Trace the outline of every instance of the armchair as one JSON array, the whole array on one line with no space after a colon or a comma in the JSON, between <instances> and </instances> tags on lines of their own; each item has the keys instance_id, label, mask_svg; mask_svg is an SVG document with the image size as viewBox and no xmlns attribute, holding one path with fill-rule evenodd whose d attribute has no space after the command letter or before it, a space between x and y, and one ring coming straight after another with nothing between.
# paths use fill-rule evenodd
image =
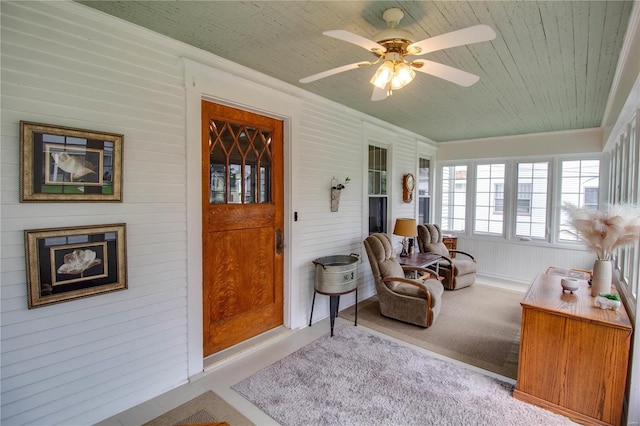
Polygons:
<instances>
[{"instance_id":1,"label":"armchair","mask_svg":"<svg viewBox=\"0 0 640 426\"><path fill-rule=\"evenodd\" d=\"M448 290L454 290L470 286L475 282L476 276L476 261L474 256L466 252L457 250L448 250L443 241L443 236L438 224L426 224L424 225L418 225L418 244L420 252L440 254L442 258L439 264L440 270L440 275L444 276L443 285ZM461 257L451 258L450 253L460 254L467 257Z\"/></svg>"},{"instance_id":2,"label":"armchair","mask_svg":"<svg viewBox=\"0 0 640 426\"><path fill-rule=\"evenodd\" d=\"M400 265L388 234L380 233L369 235L363 242L372 270L382 315L388 317L423 327L429 327L433 324L439 313L444 289L436 274L432 271L424 268L405 266ZM404 273L409 271L415 271L422 275L418 279L408 279Z\"/></svg>"}]
</instances>

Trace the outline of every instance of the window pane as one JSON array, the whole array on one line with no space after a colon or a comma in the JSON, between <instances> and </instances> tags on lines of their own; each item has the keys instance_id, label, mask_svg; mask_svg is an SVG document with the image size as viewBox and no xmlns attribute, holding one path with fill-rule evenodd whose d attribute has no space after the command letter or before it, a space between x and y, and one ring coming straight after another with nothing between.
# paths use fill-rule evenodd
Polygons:
<instances>
[{"instance_id":1,"label":"window pane","mask_svg":"<svg viewBox=\"0 0 640 426\"><path fill-rule=\"evenodd\" d=\"M228 198L227 203L232 204L237 204L242 202L241 195L242 197L242 167L238 164L229 164L229 173Z\"/></svg>"},{"instance_id":2,"label":"window pane","mask_svg":"<svg viewBox=\"0 0 640 426\"><path fill-rule=\"evenodd\" d=\"M443 230L450 231L465 231L466 203L466 189L467 165L459 165L457 166L451 166L443 167L442 180L442 203L441 226Z\"/></svg>"},{"instance_id":3,"label":"window pane","mask_svg":"<svg viewBox=\"0 0 640 426\"><path fill-rule=\"evenodd\" d=\"M369 208L369 233L386 232L387 228L387 149L369 145L368 178Z\"/></svg>"},{"instance_id":4,"label":"window pane","mask_svg":"<svg viewBox=\"0 0 640 426\"><path fill-rule=\"evenodd\" d=\"M429 223L430 219L430 159L419 158L418 185L418 197L419 219L419 223Z\"/></svg>"},{"instance_id":5,"label":"window pane","mask_svg":"<svg viewBox=\"0 0 640 426\"><path fill-rule=\"evenodd\" d=\"M570 203L580 208L598 209L599 191L599 176L600 160L576 160L574 161L563 161L561 169L561 204ZM568 223L568 218L564 210L561 210L559 232L558 239L564 241L579 241L573 229Z\"/></svg>"},{"instance_id":6,"label":"window pane","mask_svg":"<svg viewBox=\"0 0 640 426\"><path fill-rule=\"evenodd\" d=\"M271 203L272 199L272 179L271 156L271 136L270 132L261 131L255 139L254 146L258 154L258 158L259 176L258 203Z\"/></svg>"},{"instance_id":7,"label":"window pane","mask_svg":"<svg viewBox=\"0 0 640 426\"><path fill-rule=\"evenodd\" d=\"M521 237L526 237L540 239L546 238L547 232L548 200L547 196L548 180L548 162L539 162L537 163L518 163L517 172L516 213L516 222L515 235Z\"/></svg>"},{"instance_id":8,"label":"window pane","mask_svg":"<svg viewBox=\"0 0 640 426\"><path fill-rule=\"evenodd\" d=\"M368 184L369 190L369 195L386 195L386 175L387 171L386 167L387 159L387 150L383 148L373 146L369 146L369 163L368 167L369 171L369 180Z\"/></svg>"},{"instance_id":9,"label":"window pane","mask_svg":"<svg viewBox=\"0 0 640 426\"><path fill-rule=\"evenodd\" d=\"M386 218L387 206L387 197L369 197L369 234L380 232L385 233L387 232L387 222Z\"/></svg>"},{"instance_id":10,"label":"window pane","mask_svg":"<svg viewBox=\"0 0 640 426\"><path fill-rule=\"evenodd\" d=\"M419 160L418 185L418 190L419 196L430 196L430 160L421 158Z\"/></svg>"},{"instance_id":11,"label":"window pane","mask_svg":"<svg viewBox=\"0 0 640 426\"><path fill-rule=\"evenodd\" d=\"M209 142L210 184L210 203L214 204L267 203L271 202L271 156L270 145L271 139L270 132L251 127L226 122L218 120L211 120L209 124L210 136Z\"/></svg>"},{"instance_id":12,"label":"window pane","mask_svg":"<svg viewBox=\"0 0 640 426\"><path fill-rule=\"evenodd\" d=\"M476 203L474 233L480 233L501 235L503 232L503 214L504 192L505 164L501 163L497 164L490 164L478 165L476 168Z\"/></svg>"}]
</instances>

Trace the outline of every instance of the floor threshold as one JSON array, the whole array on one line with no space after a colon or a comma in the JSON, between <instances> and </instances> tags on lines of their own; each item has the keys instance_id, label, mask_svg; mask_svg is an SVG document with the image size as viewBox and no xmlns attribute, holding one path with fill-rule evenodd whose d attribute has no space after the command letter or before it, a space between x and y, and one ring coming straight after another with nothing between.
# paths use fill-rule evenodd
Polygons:
<instances>
[{"instance_id":1,"label":"floor threshold","mask_svg":"<svg viewBox=\"0 0 640 426\"><path fill-rule=\"evenodd\" d=\"M297 330L292 330L283 326L280 326L247 340L209 356L205 358L203 362L204 366L204 373L208 372L225 365L255 351L271 344L279 340L288 337Z\"/></svg>"}]
</instances>

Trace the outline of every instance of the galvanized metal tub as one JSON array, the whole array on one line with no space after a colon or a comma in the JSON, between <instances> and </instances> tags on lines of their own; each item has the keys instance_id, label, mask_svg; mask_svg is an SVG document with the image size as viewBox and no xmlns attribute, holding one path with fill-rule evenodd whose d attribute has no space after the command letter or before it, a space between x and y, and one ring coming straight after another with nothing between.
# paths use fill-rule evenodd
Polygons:
<instances>
[{"instance_id":1,"label":"galvanized metal tub","mask_svg":"<svg viewBox=\"0 0 640 426\"><path fill-rule=\"evenodd\" d=\"M354 290L357 286L357 263L359 259L358 255L354 254L348 255L336 255L319 258L313 261L315 268L315 291L327 294L343 294Z\"/></svg>"}]
</instances>

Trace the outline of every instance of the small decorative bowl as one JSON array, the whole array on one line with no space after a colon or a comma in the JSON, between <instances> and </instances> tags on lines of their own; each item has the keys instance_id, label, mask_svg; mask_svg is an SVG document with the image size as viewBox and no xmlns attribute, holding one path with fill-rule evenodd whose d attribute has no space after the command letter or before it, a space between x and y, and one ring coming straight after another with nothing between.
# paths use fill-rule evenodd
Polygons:
<instances>
[{"instance_id":1,"label":"small decorative bowl","mask_svg":"<svg viewBox=\"0 0 640 426\"><path fill-rule=\"evenodd\" d=\"M616 310L616 311L620 308L621 304L621 301L617 300L612 300L602 296L596 296L594 299L594 305L599 308L604 310L607 309Z\"/></svg>"},{"instance_id":2,"label":"small decorative bowl","mask_svg":"<svg viewBox=\"0 0 640 426\"><path fill-rule=\"evenodd\" d=\"M572 293L578 290L580 286L580 281L574 278L566 277L568 278L562 278L561 283L562 289L563 287L563 292L568 290L571 294Z\"/></svg>"}]
</instances>

